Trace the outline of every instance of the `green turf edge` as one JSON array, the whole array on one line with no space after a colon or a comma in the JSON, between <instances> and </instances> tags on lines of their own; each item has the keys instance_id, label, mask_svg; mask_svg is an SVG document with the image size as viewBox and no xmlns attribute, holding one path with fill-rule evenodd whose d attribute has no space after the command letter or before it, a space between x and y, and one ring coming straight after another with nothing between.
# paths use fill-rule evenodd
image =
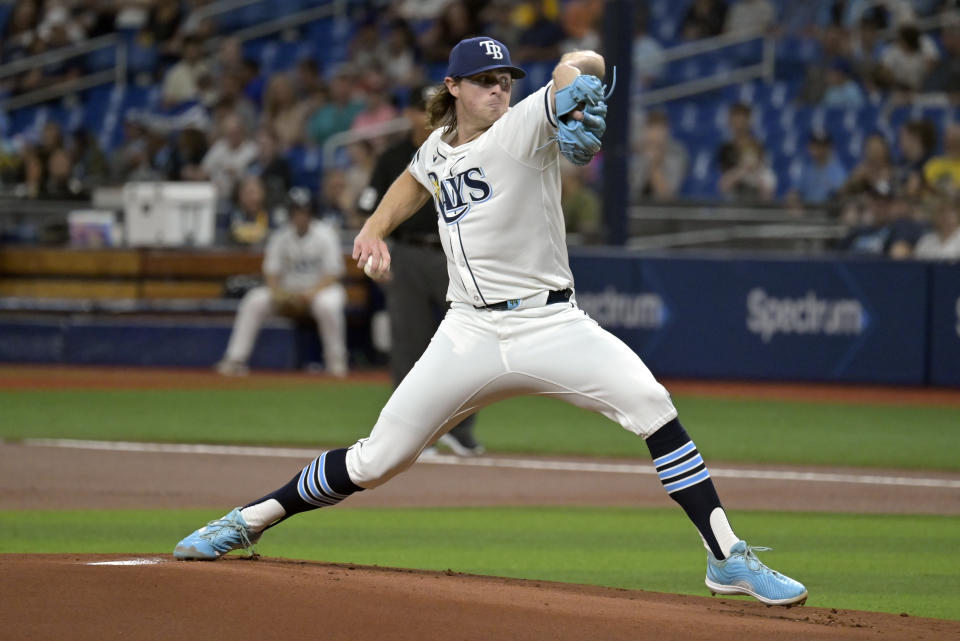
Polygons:
<instances>
[{"instance_id":1,"label":"green turf edge","mask_svg":"<svg viewBox=\"0 0 960 641\"><path fill-rule=\"evenodd\" d=\"M94 390L0 391L0 439L53 438L322 446L346 445L368 434L391 390L385 384L332 384L324 386L230 390ZM955 456L956 426L960 424L960 408L732 399L680 396L675 398L681 419L708 460L749 463L811 464L960 471L960 458ZM643 441L601 416L550 399L526 397L509 400L481 410L476 433L491 452L557 454L648 458Z\"/></svg>"},{"instance_id":2,"label":"green turf edge","mask_svg":"<svg viewBox=\"0 0 960 641\"><path fill-rule=\"evenodd\" d=\"M698 535L678 510L653 509L550 507L532 508L386 509L351 508L302 514L268 533L256 549L267 556L435 570L598 585L707 596L702 580L706 562ZM809 606L888 612L960 620L960 582L951 551L960 539L960 518L939 516L850 515L815 513L739 512L731 517L738 532L753 544L777 548L760 556L771 566L804 582L810 591ZM0 511L0 553L170 553L177 540L208 520L222 515L209 510L75 510L67 511Z\"/></svg>"}]
</instances>

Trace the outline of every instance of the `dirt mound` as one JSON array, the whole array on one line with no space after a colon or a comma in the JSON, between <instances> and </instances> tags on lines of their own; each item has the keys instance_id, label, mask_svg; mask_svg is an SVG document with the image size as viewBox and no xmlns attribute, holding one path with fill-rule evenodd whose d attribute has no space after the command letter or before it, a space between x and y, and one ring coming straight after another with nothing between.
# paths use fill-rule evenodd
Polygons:
<instances>
[{"instance_id":1,"label":"dirt mound","mask_svg":"<svg viewBox=\"0 0 960 641\"><path fill-rule=\"evenodd\" d=\"M884 640L960 638L960 622L900 617L895 615L808 608L769 608L752 601L657 594L648 592L476 576L271 559L247 560L234 556L215 563L178 563L168 556L143 555L140 565L102 565L139 559L128 555L0 555L0 620L4 621L4 637L15 640L68 638L76 641L111 639L231 639L235 641L272 639L377 640L578 640L605 641L645 639L664 641L783 639L859 639Z\"/></svg>"}]
</instances>

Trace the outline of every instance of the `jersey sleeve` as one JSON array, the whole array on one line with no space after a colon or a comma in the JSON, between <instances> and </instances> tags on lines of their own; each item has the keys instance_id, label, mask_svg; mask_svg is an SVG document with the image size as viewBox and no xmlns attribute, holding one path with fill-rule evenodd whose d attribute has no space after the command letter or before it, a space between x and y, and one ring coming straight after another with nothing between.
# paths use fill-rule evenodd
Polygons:
<instances>
[{"instance_id":1,"label":"jersey sleeve","mask_svg":"<svg viewBox=\"0 0 960 641\"><path fill-rule=\"evenodd\" d=\"M269 236L264 253L264 259L262 268L265 275L280 275L283 270L283 264L281 252L281 229Z\"/></svg>"},{"instance_id":2,"label":"jersey sleeve","mask_svg":"<svg viewBox=\"0 0 960 641\"><path fill-rule=\"evenodd\" d=\"M539 90L530 95L509 110L497 123L499 127L497 138L498 144L509 154L518 160L542 158L533 164L545 164L556 156L557 147L553 142L556 137L557 123L554 101L550 100L552 81Z\"/></svg>"},{"instance_id":3,"label":"jersey sleeve","mask_svg":"<svg viewBox=\"0 0 960 641\"><path fill-rule=\"evenodd\" d=\"M324 226L321 229L323 230L322 237L324 242L323 259L323 263L324 275L342 277L345 273L345 269L344 252L340 245L339 235L336 229L331 225L327 223L318 223Z\"/></svg>"},{"instance_id":4,"label":"jersey sleeve","mask_svg":"<svg viewBox=\"0 0 960 641\"><path fill-rule=\"evenodd\" d=\"M409 164L408 163L407 169L419 183L425 187L431 193L433 193L433 187L432 182L427 174L426 163L426 158L429 152L428 149L431 145L436 145L435 139L439 136L439 130L435 130L414 154Z\"/></svg>"}]
</instances>

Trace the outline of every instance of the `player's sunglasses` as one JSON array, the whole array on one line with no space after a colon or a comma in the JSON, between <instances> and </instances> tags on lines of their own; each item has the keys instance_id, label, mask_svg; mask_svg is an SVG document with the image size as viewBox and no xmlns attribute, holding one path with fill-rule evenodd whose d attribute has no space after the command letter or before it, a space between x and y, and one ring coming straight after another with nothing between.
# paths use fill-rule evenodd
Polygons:
<instances>
[{"instance_id":1,"label":"player's sunglasses","mask_svg":"<svg viewBox=\"0 0 960 641\"><path fill-rule=\"evenodd\" d=\"M485 88L491 88L498 84L503 92L508 92L512 89L513 80L508 74L483 73L463 78L475 85Z\"/></svg>"}]
</instances>

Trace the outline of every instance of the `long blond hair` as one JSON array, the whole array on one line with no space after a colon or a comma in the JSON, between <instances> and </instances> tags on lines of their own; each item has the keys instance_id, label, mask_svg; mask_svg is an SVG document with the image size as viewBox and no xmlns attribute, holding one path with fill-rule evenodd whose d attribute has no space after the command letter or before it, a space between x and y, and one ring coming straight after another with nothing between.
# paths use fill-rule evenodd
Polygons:
<instances>
[{"instance_id":1,"label":"long blond hair","mask_svg":"<svg viewBox=\"0 0 960 641\"><path fill-rule=\"evenodd\" d=\"M426 104L427 120L427 128L431 130L435 129L442 128L444 134L448 134L457 128L456 99L449 91L445 83L438 87L437 91L430 97Z\"/></svg>"}]
</instances>

